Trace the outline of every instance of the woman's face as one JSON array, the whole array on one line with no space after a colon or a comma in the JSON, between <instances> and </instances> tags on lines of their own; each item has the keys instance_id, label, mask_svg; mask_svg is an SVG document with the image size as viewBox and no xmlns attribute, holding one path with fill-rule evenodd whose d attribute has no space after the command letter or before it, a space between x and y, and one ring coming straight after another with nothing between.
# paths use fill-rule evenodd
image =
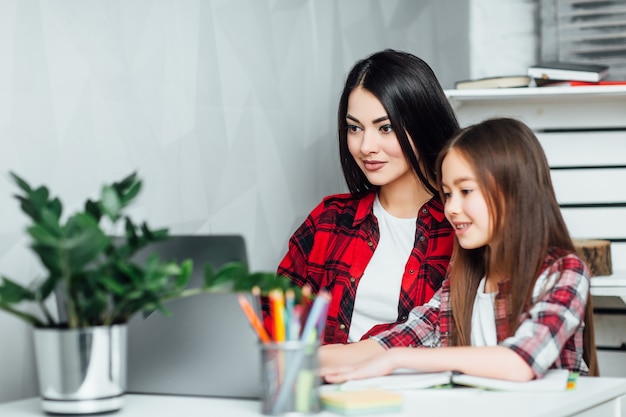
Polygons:
<instances>
[{"instance_id":1,"label":"woman's face","mask_svg":"<svg viewBox=\"0 0 626 417\"><path fill-rule=\"evenodd\" d=\"M372 93L358 86L349 95L346 119L347 125L347 142L349 151L371 184L379 186L409 182L414 187L416 177L406 159L385 109L377 98Z\"/></svg>"}]
</instances>

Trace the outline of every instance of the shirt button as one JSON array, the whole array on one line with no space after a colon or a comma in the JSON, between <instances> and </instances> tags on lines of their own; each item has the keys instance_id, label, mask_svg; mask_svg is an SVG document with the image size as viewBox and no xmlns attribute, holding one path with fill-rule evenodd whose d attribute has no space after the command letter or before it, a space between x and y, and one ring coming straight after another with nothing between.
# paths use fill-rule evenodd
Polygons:
<instances>
[{"instance_id":1,"label":"shirt button","mask_svg":"<svg viewBox=\"0 0 626 417\"><path fill-rule=\"evenodd\" d=\"M409 271L410 274L414 274L414 270L412 269L410 270Z\"/></svg>"},{"instance_id":2,"label":"shirt button","mask_svg":"<svg viewBox=\"0 0 626 417\"><path fill-rule=\"evenodd\" d=\"M350 277L350 282L354 283L356 279L354 277Z\"/></svg>"},{"instance_id":3,"label":"shirt button","mask_svg":"<svg viewBox=\"0 0 626 417\"><path fill-rule=\"evenodd\" d=\"M420 235L419 238L420 241L424 241L425 239L426 238L422 235Z\"/></svg>"},{"instance_id":4,"label":"shirt button","mask_svg":"<svg viewBox=\"0 0 626 417\"><path fill-rule=\"evenodd\" d=\"M371 241L369 241L368 244L369 247L371 247L375 244Z\"/></svg>"},{"instance_id":5,"label":"shirt button","mask_svg":"<svg viewBox=\"0 0 626 417\"><path fill-rule=\"evenodd\" d=\"M422 213L427 213L427 209L425 208L423 208L421 209Z\"/></svg>"},{"instance_id":6,"label":"shirt button","mask_svg":"<svg viewBox=\"0 0 626 417\"><path fill-rule=\"evenodd\" d=\"M408 317L405 315L406 316L402 316L401 319L403 321L407 320Z\"/></svg>"},{"instance_id":7,"label":"shirt button","mask_svg":"<svg viewBox=\"0 0 626 417\"><path fill-rule=\"evenodd\" d=\"M346 327L345 324L340 324L340 326L339 326L341 330L345 330Z\"/></svg>"}]
</instances>

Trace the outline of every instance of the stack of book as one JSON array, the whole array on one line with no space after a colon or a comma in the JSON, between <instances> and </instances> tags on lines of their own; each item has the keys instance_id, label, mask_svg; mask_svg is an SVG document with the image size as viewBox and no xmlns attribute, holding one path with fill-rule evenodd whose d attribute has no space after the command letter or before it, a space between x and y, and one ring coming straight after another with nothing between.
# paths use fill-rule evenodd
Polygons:
<instances>
[{"instance_id":1,"label":"stack of book","mask_svg":"<svg viewBox=\"0 0 626 417\"><path fill-rule=\"evenodd\" d=\"M502 76L488 77L470 80L459 81L455 83L455 89L480 89L501 88L505 88L528 87L531 82L531 78L526 75L512 75L508 76Z\"/></svg>"},{"instance_id":2,"label":"stack of book","mask_svg":"<svg viewBox=\"0 0 626 417\"><path fill-rule=\"evenodd\" d=\"M536 86L568 86L597 85L623 83L618 81L605 81L609 74L609 66L603 64L583 63L561 62L548 62L528 67L528 76L532 78Z\"/></svg>"},{"instance_id":3,"label":"stack of book","mask_svg":"<svg viewBox=\"0 0 626 417\"><path fill-rule=\"evenodd\" d=\"M392 374L388 375L358 380L353 380L325 387L326 392L331 391L333 386L335 391L356 391L366 389L377 389L396 390L419 389L438 387L451 387L457 385L491 390L529 392L556 392L574 390L579 375L564 369L551 369L540 379L535 379L525 382L515 382L506 380L468 375L450 371L428 373L406 370L398 370Z\"/></svg>"},{"instance_id":4,"label":"stack of book","mask_svg":"<svg viewBox=\"0 0 626 417\"><path fill-rule=\"evenodd\" d=\"M618 80L608 80L609 72L609 66L605 64L561 62L545 62L540 64L529 66L526 74L488 77L476 79L459 81L455 83L455 89L481 89L527 87L572 86L615 85L626 85L626 81Z\"/></svg>"},{"instance_id":5,"label":"stack of book","mask_svg":"<svg viewBox=\"0 0 626 417\"><path fill-rule=\"evenodd\" d=\"M536 379L526 382L517 382L462 374L450 371L427 373L401 369L389 375L349 381L339 384L326 384L320 388L320 397L323 407L327 410L340 414L353 416L363 414L387 413L401 410L403 401L402 391L433 388L440 389L452 389L456 386L470 387L487 390L519 392L560 392L571 391L575 389L578 377L578 373L572 373L565 369L551 369L540 379Z\"/></svg>"},{"instance_id":6,"label":"stack of book","mask_svg":"<svg viewBox=\"0 0 626 417\"><path fill-rule=\"evenodd\" d=\"M329 411L339 414L352 416L356 415L398 412L402 409L403 401L403 395L399 393L384 389L373 388L367 389L360 390L343 391L339 390L333 391L328 390L320 392L320 398L324 408Z\"/></svg>"}]
</instances>

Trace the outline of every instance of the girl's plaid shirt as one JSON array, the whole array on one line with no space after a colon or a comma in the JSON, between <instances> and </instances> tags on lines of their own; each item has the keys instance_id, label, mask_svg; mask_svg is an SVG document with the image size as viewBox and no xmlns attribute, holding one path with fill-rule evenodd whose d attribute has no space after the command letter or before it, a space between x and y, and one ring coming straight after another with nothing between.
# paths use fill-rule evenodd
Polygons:
<instances>
[{"instance_id":1,"label":"girl's plaid shirt","mask_svg":"<svg viewBox=\"0 0 626 417\"><path fill-rule=\"evenodd\" d=\"M541 272L534 286L531 307L520 319L521 324L514 334L509 338L506 324L507 304L509 289L508 281L501 283L494 302L497 335L499 345L510 348L520 355L531 367L536 377L541 377L548 369L557 368L567 369L584 375L588 373L588 368L582 357L583 351L583 337L585 309L590 287L589 272L583 261L574 253L556 248L551 248L547 255ZM375 339L385 347L403 346L426 347L449 346L449 335L454 326L450 302L450 291L449 280L446 280L442 287L428 303L412 310L407 321L386 332L376 335Z\"/></svg>"}]
</instances>

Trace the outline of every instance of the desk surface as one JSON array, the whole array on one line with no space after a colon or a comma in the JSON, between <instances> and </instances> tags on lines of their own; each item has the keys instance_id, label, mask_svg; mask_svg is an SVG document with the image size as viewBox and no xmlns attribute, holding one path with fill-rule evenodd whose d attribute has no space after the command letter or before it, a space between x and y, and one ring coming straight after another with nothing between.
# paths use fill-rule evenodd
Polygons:
<instances>
[{"instance_id":1,"label":"desk surface","mask_svg":"<svg viewBox=\"0 0 626 417\"><path fill-rule=\"evenodd\" d=\"M585 416L620 416L619 411L626 417L626 378L579 378L576 390L567 392L557 393L490 392L471 388L462 388L435 390L417 390L404 392L405 398L402 412L389 415L395 417L425 415L438 415L445 416L458 415L488 417L500 417L504 414L508 417L561 417L577 415L581 413ZM122 410L110 415L114 417L139 417L146 416L155 417L168 416L203 417L210 415L218 415L222 417L244 417L261 415L259 401L175 396L127 395L125 404ZM0 416L23 417L43 416L38 397L25 400L0 404ZM329 412L322 412L317 416L324 417L338 416Z\"/></svg>"}]
</instances>

